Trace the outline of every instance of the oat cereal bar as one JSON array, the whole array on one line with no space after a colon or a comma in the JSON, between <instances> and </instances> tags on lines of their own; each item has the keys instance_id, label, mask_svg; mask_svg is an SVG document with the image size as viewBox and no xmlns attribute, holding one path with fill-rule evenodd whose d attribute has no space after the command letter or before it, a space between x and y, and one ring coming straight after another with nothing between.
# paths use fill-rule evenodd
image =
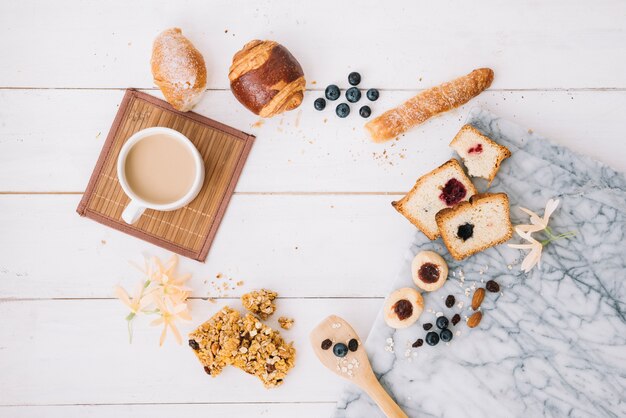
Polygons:
<instances>
[{"instance_id":1,"label":"oat cereal bar","mask_svg":"<svg viewBox=\"0 0 626 418\"><path fill-rule=\"evenodd\" d=\"M263 324L255 316L248 314L242 317L238 311L225 306L210 319L201 325L189 335L189 344L204 367L205 372L214 377L218 375L226 365L232 365L250 374L257 376L263 383L266 388L271 388L281 385L285 376L295 363L295 349L291 343L286 343L278 332Z\"/></svg>"}]
</instances>

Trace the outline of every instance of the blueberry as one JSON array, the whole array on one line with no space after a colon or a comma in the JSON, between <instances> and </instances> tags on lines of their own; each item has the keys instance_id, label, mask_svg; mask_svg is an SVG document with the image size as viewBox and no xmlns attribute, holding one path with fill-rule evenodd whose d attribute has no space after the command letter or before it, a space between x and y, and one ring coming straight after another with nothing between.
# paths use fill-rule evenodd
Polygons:
<instances>
[{"instance_id":1,"label":"blueberry","mask_svg":"<svg viewBox=\"0 0 626 418\"><path fill-rule=\"evenodd\" d=\"M453 337L453 332L448 329L443 329L440 333L440 339L444 342L450 342Z\"/></svg>"},{"instance_id":2,"label":"blueberry","mask_svg":"<svg viewBox=\"0 0 626 418\"><path fill-rule=\"evenodd\" d=\"M437 318L436 323L437 327L441 329L443 329L447 328L449 323L448 319L444 316L441 316Z\"/></svg>"},{"instance_id":3,"label":"blueberry","mask_svg":"<svg viewBox=\"0 0 626 418\"><path fill-rule=\"evenodd\" d=\"M353 352L357 351L359 345L357 340L355 339L351 339L348 344L348 346L349 350Z\"/></svg>"},{"instance_id":4,"label":"blueberry","mask_svg":"<svg viewBox=\"0 0 626 418\"><path fill-rule=\"evenodd\" d=\"M332 101L337 100L340 96L340 91L337 85L330 85L326 88L325 93L325 95L327 99Z\"/></svg>"},{"instance_id":5,"label":"blueberry","mask_svg":"<svg viewBox=\"0 0 626 418\"><path fill-rule=\"evenodd\" d=\"M432 346L436 345L439 341L439 336L434 332L428 332L426 335L425 340L427 344Z\"/></svg>"},{"instance_id":6,"label":"blueberry","mask_svg":"<svg viewBox=\"0 0 626 418\"><path fill-rule=\"evenodd\" d=\"M353 86L355 86L359 84L361 80L361 75L357 72L351 72L348 77L349 84Z\"/></svg>"},{"instance_id":7,"label":"blueberry","mask_svg":"<svg viewBox=\"0 0 626 418\"><path fill-rule=\"evenodd\" d=\"M361 93L359 89L355 87L350 87L346 92L346 96L347 100L351 103L355 103L359 101L361 97Z\"/></svg>"},{"instance_id":8,"label":"blueberry","mask_svg":"<svg viewBox=\"0 0 626 418\"><path fill-rule=\"evenodd\" d=\"M314 108L319 111L324 110L324 109L326 106L326 100L323 98L319 98L314 101Z\"/></svg>"},{"instance_id":9,"label":"blueberry","mask_svg":"<svg viewBox=\"0 0 626 418\"><path fill-rule=\"evenodd\" d=\"M371 101L376 101L379 97L379 91L376 89L369 89L366 94L367 98Z\"/></svg>"},{"instance_id":10,"label":"blueberry","mask_svg":"<svg viewBox=\"0 0 626 418\"><path fill-rule=\"evenodd\" d=\"M348 348L345 344L341 343L338 343L334 345L333 350L334 355L341 358L341 357L345 357L348 353Z\"/></svg>"},{"instance_id":11,"label":"blueberry","mask_svg":"<svg viewBox=\"0 0 626 418\"><path fill-rule=\"evenodd\" d=\"M349 115L350 111L350 107L345 103L340 103L336 108L336 113L338 117L343 118L347 117Z\"/></svg>"},{"instance_id":12,"label":"blueberry","mask_svg":"<svg viewBox=\"0 0 626 418\"><path fill-rule=\"evenodd\" d=\"M363 118L368 118L371 114L371 110L369 106L364 106L360 108L359 113Z\"/></svg>"}]
</instances>

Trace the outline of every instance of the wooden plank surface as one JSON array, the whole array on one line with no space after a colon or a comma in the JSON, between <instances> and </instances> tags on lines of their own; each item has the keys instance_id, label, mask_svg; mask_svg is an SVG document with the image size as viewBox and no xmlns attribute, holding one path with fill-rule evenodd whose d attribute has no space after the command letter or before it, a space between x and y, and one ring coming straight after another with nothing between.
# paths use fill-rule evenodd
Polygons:
<instances>
[{"instance_id":1,"label":"wooden plank surface","mask_svg":"<svg viewBox=\"0 0 626 418\"><path fill-rule=\"evenodd\" d=\"M317 1L314 8L308 1L259 1L252 4L244 0L198 1L184 3L116 0L88 4L71 0L52 2L25 2L21 0L10 0L0 3L4 37L0 37L2 87L152 87L149 63L153 37L166 26L181 26L206 57L209 88L228 88L227 73L233 54L252 38L271 38L286 44L306 70L307 79L322 84L342 80L350 69L359 69L372 86L390 88L419 88L441 82L480 66L492 65L497 75L493 88L571 88L626 87L625 79L626 3L619 0L598 0L592 4L567 0L503 2L495 0L469 2L390 1L383 5L373 0L357 2Z\"/></svg>"},{"instance_id":2,"label":"wooden plank surface","mask_svg":"<svg viewBox=\"0 0 626 418\"><path fill-rule=\"evenodd\" d=\"M212 91L205 95L197 112L258 136L236 190L243 192L396 192L408 190L419 175L435 167L453 154L448 144L462 124L471 106L482 106L506 118L538 132L551 140L592 156L621 170L626 170L623 111L626 107L626 91L488 91L467 105L433 120L407 133L401 140L385 144L376 144L367 139L363 131L363 119L356 115L345 120L337 119L329 108L323 113L315 111L311 103L320 93L308 92L300 109L267 121L260 126L254 126L259 119L239 105L229 91ZM83 90L0 90L0 191L38 192L61 191L83 192L123 94L119 91ZM413 95L416 91L383 91L373 108L381 110ZM57 115L74 113L72 130L68 130ZM162 97L157 90L148 92Z\"/></svg>"},{"instance_id":3,"label":"wooden plank surface","mask_svg":"<svg viewBox=\"0 0 626 418\"><path fill-rule=\"evenodd\" d=\"M253 3L237 0L168 2L111 0L107 2L8 0L0 4L0 284L0 417L221 416L328 417L343 383L312 360L305 336L320 318L332 312L347 316L364 338L415 230L388 205L420 175L444 161L451 153L447 145L472 106L482 106L577 151L596 158L622 171L626 170L623 112L626 105L626 3L619 0L599 0L591 4L565 0L504 3L493 0L473 2L343 1L263 0ZM158 330L137 323L134 345L126 343L123 305L111 298L113 284L132 285L137 275L126 261L141 261L142 255L165 255L164 251L76 216L74 212L126 87L142 88L157 96L148 67L152 40L161 29L180 25L206 57L209 89L196 109L200 113L256 135L257 140L206 265L182 259L182 269L192 272L196 298L208 294L207 284L218 272L246 283L221 303L234 303L242 291L263 285L280 291L279 309L297 319L295 328L284 335L297 342L299 361L283 388L267 392L251 377L231 369L215 380L207 379L188 348L169 343L158 349ZM467 105L408 132L400 141L379 145L366 139L359 116L338 120L330 107L321 114L311 105L328 83L346 84L345 77L352 69L362 72L363 86L380 88L382 98L372 106L374 115L428 87L482 66L491 66L497 74L492 88ZM280 40L289 48L305 68L308 91L301 109L262 123L237 103L228 89L227 72L233 53L253 38ZM193 302L194 325L219 307L197 298Z\"/></svg>"}]
</instances>

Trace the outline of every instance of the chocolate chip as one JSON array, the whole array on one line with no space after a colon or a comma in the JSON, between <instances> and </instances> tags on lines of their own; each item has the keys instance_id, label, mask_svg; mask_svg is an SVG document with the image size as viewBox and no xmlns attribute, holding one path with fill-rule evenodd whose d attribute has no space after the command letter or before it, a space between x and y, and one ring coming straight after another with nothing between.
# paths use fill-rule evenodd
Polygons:
<instances>
[{"instance_id":1,"label":"chocolate chip","mask_svg":"<svg viewBox=\"0 0 626 418\"><path fill-rule=\"evenodd\" d=\"M192 349L197 351L200 348L198 343L195 340L191 339L188 342L189 345Z\"/></svg>"},{"instance_id":2,"label":"chocolate chip","mask_svg":"<svg viewBox=\"0 0 626 418\"><path fill-rule=\"evenodd\" d=\"M461 318L459 314L457 313L452 317L451 322L454 326L455 325L459 322L460 322Z\"/></svg>"},{"instance_id":3,"label":"chocolate chip","mask_svg":"<svg viewBox=\"0 0 626 418\"><path fill-rule=\"evenodd\" d=\"M452 295L448 295L445 301L445 303L446 307L451 308L454 306L455 302L455 297Z\"/></svg>"},{"instance_id":4,"label":"chocolate chip","mask_svg":"<svg viewBox=\"0 0 626 418\"><path fill-rule=\"evenodd\" d=\"M417 348L417 347L421 347L422 346L424 341L422 340L424 339L417 339L412 345L412 347Z\"/></svg>"},{"instance_id":5,"label":"chocolate chip","mask_svg":"<svg viewBox=\"0 0 626 418\"><path fill-rule=\"evenodd\" d=\"M426 323L424 324L423 325L423 329L427 331L431 329L433 325L430 323Z\"/></svg>"},{"instance_id":6,"label":"chocolate chip","mask_svg":"<svg viewBox=\"0 0 626 418\"><path fill-rule=\"evenodd\" d=\"M353 352L357 351L359 345L357 340L355 339L351 339L348 344L348 346L349 350Z\"/></svg>"},{"instance_id":7,"label":"chocolate chip","mask_svg":"<svg viewBox=\"0 0 626 418\"><path fill-rule=\"evenodd\" d=\"M500 291L500 287L498 283L493 280L489 280L486 284L486 289L491 292L496 293Z\"/></svg>"},{"instance_id":8,"label":"chocolate chip","mask_svg":"<svg viewBox=\"0 0 626 418\"><path fill-rule=\"evenodd\" d=\"M321 348L324 350L328 350L332 345L332 341L329 339L325 339L321 344Z\"/></svg>"}]
</instances>

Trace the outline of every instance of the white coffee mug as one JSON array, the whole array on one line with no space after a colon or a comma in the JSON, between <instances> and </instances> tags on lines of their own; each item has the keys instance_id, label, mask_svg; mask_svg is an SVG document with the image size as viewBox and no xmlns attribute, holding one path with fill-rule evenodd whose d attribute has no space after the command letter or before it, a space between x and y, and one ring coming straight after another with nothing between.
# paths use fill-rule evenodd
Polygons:
<instances>
[{"instance_id":1,"label":"white coffee mug","mask_svg":"<svg viewBox=\"0 0 626 418\"><path fill-rule=\"evenodd\" d=\"M163 127L152 127L137 132L130 137L122 147L118 157L117 166L118 179L122 188L125 193L131 200L127 207L123 210L122 218L127 224L132 224L138 221L140 217L146 209L151 209L161 211L171 211L183 207L192 201L198 194L202 187L204 180L205 172L203 160L198 150L188 138L181 133L172 129ZM135 144L146 138L155 135L164 135L178 141L182 144L189 150L195 165L195 176L191 186L184 196L177 200L166 203L156 203L147 201L138 196L131 188L126 178L126 160L130 151Z\"/></svg>"}]
</instances>

